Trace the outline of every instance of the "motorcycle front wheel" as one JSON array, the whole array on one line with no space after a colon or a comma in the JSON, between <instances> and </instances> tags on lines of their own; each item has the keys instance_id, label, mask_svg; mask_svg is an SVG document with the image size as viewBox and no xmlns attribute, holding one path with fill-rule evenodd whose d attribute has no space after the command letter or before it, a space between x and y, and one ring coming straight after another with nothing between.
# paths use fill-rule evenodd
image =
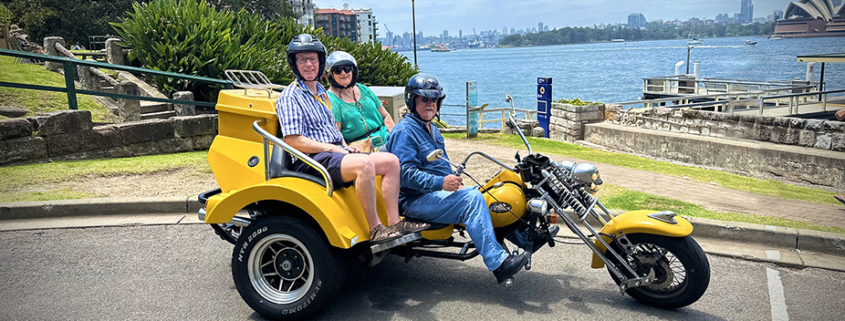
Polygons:
<instances>
[{"instance_id":1,"label":"motorcycle front wheel","mask_svg":"<svg viewBox=\"0 0 845 321\"><path fill-rule=\"evenodd\" d=\"M615 242L610 244L634 270L639 275L647 275L652 268L655 273L655 279L653 283L647 286L630 288L625 292L635 299L647 305L665 309L674 309L689 305L697 301L704 293L709 285L710 275L710 266L704 252L695 240L691 236L681 237L670 237L648 234L631 234L626 236L632 245L632 253L628 254ZM619 270L631 277L627 271L612 255L608 255L609 259L614 262ZM611 273L611 276L617 285L622 281Z\"/></svg>"}]
</instances>

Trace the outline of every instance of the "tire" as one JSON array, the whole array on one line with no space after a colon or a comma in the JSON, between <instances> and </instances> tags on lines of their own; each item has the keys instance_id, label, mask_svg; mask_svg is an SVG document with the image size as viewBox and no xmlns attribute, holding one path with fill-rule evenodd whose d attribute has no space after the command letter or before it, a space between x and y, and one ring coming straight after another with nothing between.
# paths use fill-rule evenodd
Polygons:
<instances>
[{"instance_id":1,"label":"tire","mask_svg":"<svg viewBox=\"0 0 845 321\"><path fill-rule=\"evenodd\" d=\"M710 266L704 252L693 238L689 236L677 238L648 234L632 234L627 236L635 252L632 256L621 250L617 242L610 244L618 254L628 261L632 268L640 275L646 275L652 267L655 272L655 281L648 286L630 288L626 290L627 294L644 304L664 309L675 309L689 305L697 301L704 293L709 285L710 277ZM628 271L622 265L615 263L618 269L631 278ZM621 281L608 269L617 286ZM669 251L662 255L655 253L661 248ZM642 262L640 258L645 259L655 259L654 263ZM613 262L619 262L611 255L607 257Z\"/></svg>"},{"instance_id":2,"label":"tire","mask_svg":"<svg viewBox=\"0 0 845 321\"><path fill-rule=\"evenodd\" d=\"M335 295L342 285L346 273L344 256L331 246L315 228L300 219L288 216L268 216L256 220L243 230L243 234L236 242L232 259L232 270L234 282L239 293L245 302L254 310L266 318L280 320L301 319L317 311Z\"/></svg>"}]
</instances>

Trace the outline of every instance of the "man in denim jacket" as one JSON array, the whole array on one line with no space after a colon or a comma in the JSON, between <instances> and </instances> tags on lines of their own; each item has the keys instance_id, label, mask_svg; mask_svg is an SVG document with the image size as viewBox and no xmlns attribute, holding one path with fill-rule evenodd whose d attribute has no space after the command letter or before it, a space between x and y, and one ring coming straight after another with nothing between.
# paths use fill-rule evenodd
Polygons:
<instances>
[{"instance_id":1,"label":"man in denim jacket","mask_svg":"<svg viewBox=\"0 0 845 321\"><path fill-rule=\"evenodd\" d=\"M405 101L411 113L396 125L390 134L386 148L398 157L401 165L401 183L399 204L405 216L429 222L451 224L463 223L488 269L493 272L500 284L518 272L524 265L527 260L527 254L509 255L496 240L489 212L484 198L477 188L464 188L461 177L454 175L447 161L442 159L431 162L426 160L427 155L436 149L444 150L443 158L449 158L445 152L444 140L438 129L431 121L438 113L445 95L437 79L432 75L420 73L411 78L405 88Z\"/></svg>"}]
</instances>

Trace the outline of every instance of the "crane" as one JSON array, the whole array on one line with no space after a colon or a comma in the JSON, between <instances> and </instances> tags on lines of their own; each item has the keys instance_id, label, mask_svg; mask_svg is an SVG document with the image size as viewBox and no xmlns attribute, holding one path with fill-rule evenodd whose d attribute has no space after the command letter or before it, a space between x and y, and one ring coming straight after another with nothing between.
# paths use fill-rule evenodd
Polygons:
<instances>
[{"instance_id":1,"label":"crane","mask_svg":"<svg viewBox=\"0 0 845 321\"><path fill-rule=\"evenodd\" d=\"M476 37L476 41L469 44L470 47L480 47L481 43L481 42L475 30L475 28L473 28L473 32Z\"/></svg>"},{"instance_id":2,"label":"crane","mask_svg":"<svg viewBox=\"0 0 845 321\"><path fill-rule=\"evenodd\" d=\"M390 32L388 27L387 27L386 23L383 23L384 26L388 36L390 39L389 38L390 43L390 47L393 48L394 42L392 33Z\"/></svg>"}]
</instances>

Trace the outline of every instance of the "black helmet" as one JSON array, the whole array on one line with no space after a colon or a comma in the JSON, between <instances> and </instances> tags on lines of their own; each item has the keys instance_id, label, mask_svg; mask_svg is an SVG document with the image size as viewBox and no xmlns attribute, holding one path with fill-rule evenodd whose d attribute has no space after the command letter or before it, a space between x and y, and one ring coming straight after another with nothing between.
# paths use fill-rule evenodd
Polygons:
<instances>
[{"instance_id":1,"label":"black helmet","mask_svg":"<svg viewBox=\"0 0 845 321\"><path fill-rule=\"evenodd\" d=\"M325 70L327 74L327 77L332 87L343 89L351 88L357 83L358 69L357 63L354 57L345 51L335 51L326 58L326 65ZM352 66L352 76L350 84L344 87L339 85L334 78L334 75L331 70L337 67L342 67L345 66Z\"/></svg>"},{"instance_id":2,"label":"black helmet","mask_svg":"<svg viewBox=\"0 0 845 321\"><path fill-rule=\"evenodd\" d=\"M442 87L439 83L438 79L432 75L423 73L420 73L410 78L405 88L405 102L411 112L419 118L421 117L416 110L415 99L418 96L433 98L438 98L437 103L437 114L439 114L445 95Z\"/></svg>"},{"instance_id":3,"label":"black helmet","mask_svg":"<svg viewBox=\"0 0 845 321\"><path fill-rule=\"evenodd\" d=\"M318 72L317 77L313 80L307 80L310 81L315 81L321 78L326 59L326 50L319 39L309 34L301 34L294 37L290 42L287 49L287 57L288 63L293 72L298 78L302 78L296 64L296 53L314 52L318 54L319 64L317 71Z\"/></svg>"}]
</instances>

